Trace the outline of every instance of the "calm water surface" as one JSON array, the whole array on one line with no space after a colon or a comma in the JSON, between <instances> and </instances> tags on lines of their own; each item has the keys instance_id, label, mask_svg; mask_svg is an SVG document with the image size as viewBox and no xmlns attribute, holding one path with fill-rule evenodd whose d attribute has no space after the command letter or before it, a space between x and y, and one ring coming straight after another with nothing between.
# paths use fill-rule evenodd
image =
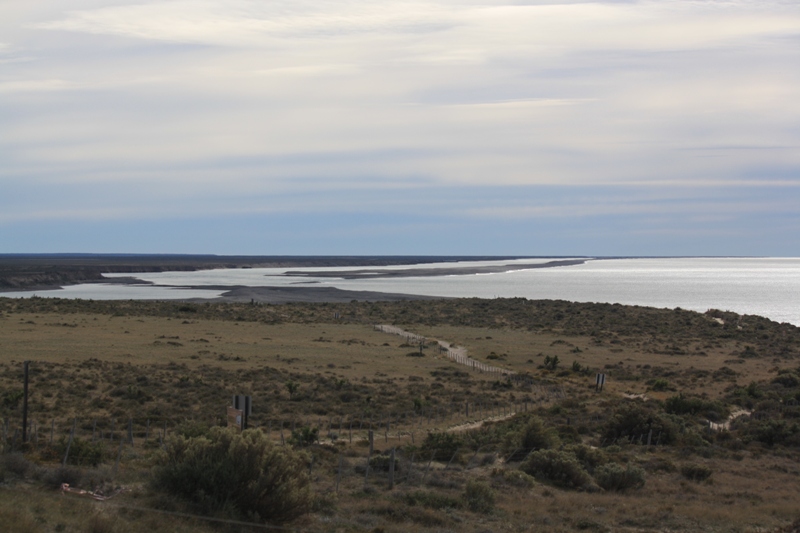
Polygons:
<instances>
[{"instance_id":1,"label":"calm water surface","mask_svg":"<svg viewBox=\"0 0 800 533\"><path fill-rule=\"evenodd\" d=\"M316 284L344 289L455 297L523 297L531 299L557 299L585 302L602 302L670 308L679 307L703 312L711 308L765 316L777 321L800 325L800 258L672 258L668 259L630 259L594 260L581 265L490 274L421 277L408 278L345 280L334 278L298 278L281 275L287 271L333 271L356 270L364 267L338 268L248 269L131 274L156 286L80 285L56 291L37 291L38 296L103 299L131 299L210 298L218 296L222 291L201 289L205 286L220 285L269 286ZM458 262L462 266L512 264L516 261ZM454 262L432 265L418 265L417 268L452 267ZM9 293L4 296L30 297L33 293ZM547 262L543 260L517 260L518 263ZM402 265L384 269L404 269L413 267Z\"/></svg>"}]
</instances>

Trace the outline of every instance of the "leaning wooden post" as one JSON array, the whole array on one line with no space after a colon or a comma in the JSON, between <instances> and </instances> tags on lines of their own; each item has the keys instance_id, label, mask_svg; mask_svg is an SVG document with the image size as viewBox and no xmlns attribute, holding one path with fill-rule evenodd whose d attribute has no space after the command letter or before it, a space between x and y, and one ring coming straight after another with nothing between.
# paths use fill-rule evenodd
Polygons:
<instances>
[{"instance_id":1,"label":"leaning wooden post","mask_svg":"<svg viewBox=\"0 0 800 533\"><path fill-rule=\"evenodd\" d=\"M74 436L76 424L76 419L74 419L72 428L70 434L65 454L63 459L62 466L66 466L71 446Z\"/></svg>"},{"instance_id":2,"label":"leaning wooden post","mask_svg":"<svg viewBox=\"0 0 800 533\"><path fill-rule=\"evenodd\" d=\"M27 429L28 407L28 389L29 361L24 361L23 365L24 369L23 398L22 428L22 442L23 444L27 442Z\"/></svg>"},{"instance_id":3,"label":"leaning wooden post","mask_svg":"<svg viewBox=\"0 0 800 533\"><path fill-rule=\"evenodd\" d=\"M113 472L114 477L116 477L121 457L122 450L124 442L124 441L121 437L118 452Z\"/></svg>"},{"instance_id":4,"label":"leaning wooden post","mask_svg":"<svg viewBox=\"0 0 800 533\"><path fill-rule=\"evenodd\" d=\"M339 455L337 473L336 482L336 486L335 490L337 494L339 491L339 487L341 479L342 467L343 461L343 457L341 453Z\"/></svg>"},{"instance_id":5,"label":"leaning wooden post","mask_svg":"<svg viewBox=\"0 0 800 533\"><path fill-rule=\"evenodd\" d=\"M431 455L430 459L428 463L421 479L420 484L424 483L424 481L427 475L430 468L431 464L435 457L436 451L437 450L434 450Z\"/></svg>"},{"instance_id":6,"label":"leaning wooden post","mask_svg":"<svg viewBox=\"0 0 800 533\"><path fill-rule=\"evenodd\" d=\"M372 454L374 449L374 434L373 430L369 430L368 432L369 448L369 456L371 457Z\"/></svg>"},{"instance_id":7,"label":"leaning wooden post","mask_svg":"<svg viewBox=\"0 0 800 533\"><path fill-rule=\"evenodd\" d=\"M394 487L394 482L395 460L395 448L393 447L390 452L389 471L389 490L392 490Z\"/></svg>"}]
</instances>

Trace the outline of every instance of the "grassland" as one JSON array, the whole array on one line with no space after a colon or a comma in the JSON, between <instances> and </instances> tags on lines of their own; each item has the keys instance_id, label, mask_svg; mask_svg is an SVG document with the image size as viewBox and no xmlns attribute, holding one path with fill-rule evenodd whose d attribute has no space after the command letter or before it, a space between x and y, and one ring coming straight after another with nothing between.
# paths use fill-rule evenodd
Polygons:
<instances>
[{"instance_id":1,"label":"grassland","mask_svg":"<svg viewBox=\"0 0 800 533\"><path fill-rule=\"evenodd\" d=\"M306 427L319 430L319 440L293 443L307 452L315 500L312 511L285 527L309 531L789 531L800 515L800 329L761 318L717 311L705 312L517 299L329 304L260 305L74 301L35 298L23 300L0 299L0 389L6 453L1 468L0 524L15 524L9 531L119 531L240 530L245 526L203 521L158 511L202 514L202 510L154 491L148 484L150 470L165 436L202 434L209 426L222 424L232 394L251 394L255 408L250 422L277 443ZM522 475L533 448L550 448L562 454L597 454L596 462L642 472L644 484L622 492L599 489L594 482L571 489L543 475ZM526 377L518 380L477 372L448 360L432 341L439 339L466 349L471 357ZM64 475L84 489L121 487L129 489L108 502L94 502L51 490ZM29 416L32 442L24 445L13 437L21 422L22 361L31 361ZM373 324L392 324L429 338L421 357L417 343L374 330ZM484 482L496 502L488 509L473 508L469 495L475 481ZM519 439L535 417L548 441L528 448ZM392 490L381 460L392 447L398 452L398 470ZM77 437L68 460L74 470L59 469L74 423ZM371 470L367 472L367 431L371 426L376 436ZM597 372L608 375L603 392L594 391ZM709 421L729 427L721 431L709 430ZM123 443L130 428L135 444Z\"/></svg>"}]
</instances>

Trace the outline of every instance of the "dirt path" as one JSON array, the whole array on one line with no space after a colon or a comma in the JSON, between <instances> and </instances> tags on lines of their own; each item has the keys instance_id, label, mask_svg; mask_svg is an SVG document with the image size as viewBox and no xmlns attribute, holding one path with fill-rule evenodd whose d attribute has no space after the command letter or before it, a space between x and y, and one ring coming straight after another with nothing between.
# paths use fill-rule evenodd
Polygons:
<instances>
[{"instance_id":1,"label":"dirt path","mask_svg":"<svg viewBox=\"0 0 800 533\"><path fill-rule=\"evenodd\" d=\"M744 416L748 416L752 413L750 411L742 409L731 413L726 421L722 423L715 423L708 420L709 427L712 431L716 431L729 430L731 425L732 421L739 417Z\"/></svg>"},{"instance_id":2,"label":"dirt path","mask_svg":"<svg viewBox=\"0 0 800 533\"><path fill-rule=\"evenodd\" d=\"M436 340L435 342L439 345L441 353L456 363L464 365L481 372L508 376L516 374L516 372L499 367L488 365L472 358L468 357L466 348L462 347L454 347L446 341ZM390 325L374 325L376 330L406 338L409 343L413 342L418 343L428 341L425 337L404 330L398 327Z\"/></svg>"}]
</instances>

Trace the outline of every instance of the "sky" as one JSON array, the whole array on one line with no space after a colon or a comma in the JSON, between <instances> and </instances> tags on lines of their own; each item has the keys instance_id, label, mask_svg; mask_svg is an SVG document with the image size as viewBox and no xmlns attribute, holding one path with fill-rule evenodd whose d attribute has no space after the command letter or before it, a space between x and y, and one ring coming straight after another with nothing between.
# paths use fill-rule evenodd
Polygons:
<instances>
[{"instance_id":1,"label":"sky","mask_svg":"<svg viewBox=\"0 0 800 533\"><path fill-rule=\"evenodd\" d=\"M654 1L492 0L364 1L340 0L5 0L0 3L0 253L174 253L340 255L719 255L800 256L800 3L795 0L662 0Z\"/></svg>"}]
</instances>

